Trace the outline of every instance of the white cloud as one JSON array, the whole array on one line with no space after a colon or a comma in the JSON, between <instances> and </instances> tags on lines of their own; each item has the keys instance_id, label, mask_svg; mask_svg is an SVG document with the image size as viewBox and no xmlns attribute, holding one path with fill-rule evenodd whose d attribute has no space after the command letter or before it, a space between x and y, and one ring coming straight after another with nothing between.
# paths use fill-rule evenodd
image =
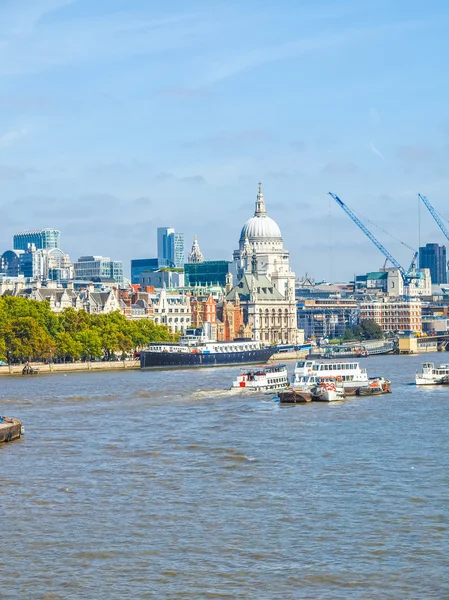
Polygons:
<instances>
[{"instance_id":1,"label":"white cloud","mask_svg":"<svg viewBox=\"0 0 449 600\"><path fill-rule=\"evenodd\" d=\"M370 146L371 151L376 155L383 160L385 160L385 158L381 152L377 149L372 141L371 141L369 146Z\"/></svg>"},{"instance_id":2,"label":"white cloud","mask_svg":"<svg viewBox=\"0 0 449 600\"><path fill-rule=\"evenodd\" d=\"M178 14L163 18L150 18L145 14L128 12L114 13L98 18L59 19L55 24L41 19L45 15L69 3L62 0L44 2L40 11L34 12L16 26L9 27L5 25L0 1L0 76L7 76L30 73L35 73L52 68L81 63L94 60L98 61L163 52L193 41L200 32L212 28L209 22L206 27L200 15L192 13L186 14ZM9 20L15 24L13 16Z\"/></svg>"},{"instance_id":3,"label":"white cloud","mask_svg":"<svg viewBox=\"0 0 449 600\"><path fill-rule=\"evenodd\" d=\"M21 129L13 131L6 132L0 135L0 147L5 148L3 147L8 147L12 145L21 139L29 135L30 131L27 127L22 127Z\"/></svg>"}]
</instances>

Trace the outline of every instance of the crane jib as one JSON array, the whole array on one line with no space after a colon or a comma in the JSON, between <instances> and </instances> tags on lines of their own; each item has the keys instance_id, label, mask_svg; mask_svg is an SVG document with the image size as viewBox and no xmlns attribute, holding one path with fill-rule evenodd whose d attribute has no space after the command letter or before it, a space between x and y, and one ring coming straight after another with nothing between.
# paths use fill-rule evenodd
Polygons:
<instances>
[{"instance_id":1,"label":"crane jib","mask_svg":"<svg viewBox=\"0 0 449 600\"><path fill-rule=\"evenodd\" d=\"M416 279L416 276L410 272L415 269L415 261L419 253L415 252L412 262L407 272L381 243L377 239L372 233L353 212L336 194L329 192L328 194L337 202L353 221L374 244L391 263L391 264L397 268L400 273L404 283L405 288L408 289L411 279Z\"/></svg>"}]
</instances>

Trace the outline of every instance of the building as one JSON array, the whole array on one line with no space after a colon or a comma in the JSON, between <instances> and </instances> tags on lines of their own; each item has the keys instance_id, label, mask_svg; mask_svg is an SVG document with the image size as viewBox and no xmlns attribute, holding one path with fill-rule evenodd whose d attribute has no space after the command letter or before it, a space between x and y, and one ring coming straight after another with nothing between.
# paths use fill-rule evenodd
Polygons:
<instances>
[{"instance_id":1,"label":"building","mask_svg":"<svg viewBox=\"0 0 449 600\"><path fill-rule=\"evenodd\" d=\"M202 327L204 323L208 322L212 325L216 325L217 321L217 314L216 310L217 304L214 298L210 294L206 297L198 296L191 297L192 326L197 327Z\"/></svg>"},{"instance_id":2,"label":"building","mask_svg":"<svg viewBox=\"0 0 449 600\"><path fill-rule=\"evenodd\" d=\"M368 301L360 303L360 320L373 320L381 327L384 332L422 332L422 308L421 301L417 299L403 300L385 297Z\"/></svg>"},{"instance_id":3,"label":"building","mask_svg":"<svg viewBox=\"0 0 449 600\"><path fill-rule=\"evenodd\" d=\"M25 278L35 280L44 281L47 279L48 267L48 263L47 256L44 250L36 248L33 243L29 243L27 249L20 254L20 272Z\"/></svg>"},{"instance_id":4,"label":"building","mask_svg":"<svg viewBox=\"0 0 449 600\"><path fill-rule=\"evenodd\" d=\"M240 303L240 299L238 294L236 294L234 303L225 299L221 302L217 304L217 337L218 341L232 341L239 338L242 339L251 339L252 335L252 331L250 325L245 325L243 308Z\"/></svg>"},{"instance_id":5,"label":"building","mask_svg":"<svg viewBox=\"0 0 449 600\"><path fill-rule=\"evenodd\" d=\"M429 243L424 247L419 247L419 265L421 269L426 268L430 270L431 279L433 284L447 283L447 272L446 249L444 245L441 246L435 243Z\"/></svg>"},{"instance_id":6,"label":"building","mask_svg":"<svg viewBox=\"0 0 449 600\"><path fill-rule=\"evenodd\" d=\"M358 305L354 299L327 298L318 298L314 299L307 299L298 301L297 305L298 327L304 330L304 336L308 338L312 337L333 339L342 337L345 333L346 329L358 324L359 314Z\"/></svg>"},{"instance_id":7,"label":"building","mask_svg":"<svg viewBox=\"0 0 449 600\"><path fill-rule=\"evenodd\" d=\"M122 315L123 313L127 319L132 320L149 319L154 321L154 310L149 291L141 291L138 286L131 286L126 289L119 289L118 292Z\"/></svg>"},{"instance_id":8,"label":"building","mask_svg":"<svg viewBox=\"0 0 449 600\"><path fill-rule=\"evenodd\" d=\"M297 320L295 296L295 276L289 265L289 253L284 247L281 232L276 222L267 216L266 208L261 184L259 184L254 216L245 223L241 231L238 248L234 253L233 269L237 277L237 283L226 295L226 301L236 302L237 295L243 310L245 324L251 325L253 339L266 343L279 344L297 344L301 336L297 326Z\"/></svg>"},{"instance_id":9,"label":"building","mask_svg":"<svg viewBox=\"0 0 449 600\"><path fill-rule=\"evenodd\" d=\"M159 266L158 262L158 258L151 258L147 259L135 259L131 260L131 284L140 284L141 274L145 271L154 271L158 270Z\"/></svg>"},{"instance_id":10,"label":"building","mask_svg":"<svg viewBox=\"0 0 449 600\"><path fill-rule=\"evenodd\" d=\"M169 242L169 256L170 266L177 268L183 268L185 260L184 249L184 234L175 232L176 233L171 234Z\"/></svg>"},{"instance_id":11,"label":"building","mask_svg":"<svg viewBox=\"0 0 449 600\"><path fill-rule=\"evenodd\" d=\"M196 235L194 235L194 238L191 250L188 257L188 263L203 263L204 259L199 246Z\"/></svg>"},{"instance_id":12,"label":"building","mask_svg":"<svg viewBox=\"0 0 449 600\"><path fill-rule=\"evenodd\" d=\"M55 248L59 248L60 236L60 231L55 229L45 229L41 230L33 230L15 233L13 236L13 250L27 250L29 244L33 244L37 250Z\"/></svg>"},{"instance_id":13,"label":"building","mask_svg":"<svg viewBox=\"0 0 449 600\"><path fill-rule=\"evenodd\" d=\"M154 323L166 325L170 329L172 333L182 332L191 325L191 319L190 294L170 294L163 288L160 293L156 295L152 295L152 299L154 310Z\"/></svg>"},{"instance_id":14,"label":"building","mask_svg":"<svg viewBox=\"0 0 449 600\"><path fill-rule=\"evenodd\" d=\"M112 261L109 257L95 256L82 256L74 264L74 277L78 280L92 281L111 280L119 284L123 284L124 280L123 275L123 266L122 261Z\"/></svg>"},{"instance_id":15,"label":"building","mask_svg":"<svg viewBox=\"0 0 449 600\"><path fill-rule=\"evenodd\" d=\"M184 234L176 232L173 228L163 227L157 228L158 252L158 261L159 267L171 267L182 268L184 264Z\"/></svg>"},{"instance_id":16,"label":"building","mask_svg":"<svg viewBox=\"0 0 449 600\"><path fill-rule=\"evenodd\" d=\"M289 252L284 248L282 236L278 224L267 215L261 182L259 186L254 216L247 221L241 231L238 250L234 250L233 273L238 279L246 272L250 271L254 253L257 260L257 273L268 277L282 296L294 298L295 292L295 274L290 270L289 261Z\"/></svg>"},{"instance_id":17,"label":"building","mask_svg":"<svg viewBox=\"0 0 449 600\"><path fill-rule=\"evenodd\" d=\"M399 297L405 295L404 281L401 273L396 267L392 267L375 272L370 272L365 275L356 277L356 283L358 288L369 293L373 293L386 294L391 297ZM411 297L421 296L426 297L431 296L432 292L432 282L430 270L427 268L420 268L415 271L415 278L411 280L409 287L408 292Z\"/></svg>"},{"instance_id":18,"label":"building","mask_svg":"<svg viewBox=\"0 0 449 600\"><path fill-rule=\"evenodd\" d=\"M165 266L173 266L170 262L170 238L175 232L174 228L162 227L157 228L157 250L158 266L162 267Z\"/></svg>"},{"instance_id":19,"label":"building","mask_svg":"<svg viewBox=\"0 0 449 600\"><path fill-rule=\"evenodd\" d=\"M6 250L0 257L0 273L9 277L18 277L20 273L20 255L25 251L21 250Z\"/></svg>"},{"instance_id":20,"label":"building","mask_svg":"<svg viewBox=\"0 0 449 600\"><path fill-rule=\"evenodd\" d=\"M153 287L157 289L168 288L179 288L184 287L184 273L179 271L172 270L167 268L163 268L156 271L143 271L141 274L139 283L142 288L149 287Z\"/></svg>"},{"instance_id":21,"label":"building","mask_svg":"<svg viewBox=\"0 0 449 600\"><path fill-rule=\"evenodd\" d=\"M184 264L185 283L185 287L206 286L216 285L223 288L226 286L227 276L229 272L231 263L229 261L222 260L218 261L213 261L191 262Z\"/></svg>"}]
</instances>

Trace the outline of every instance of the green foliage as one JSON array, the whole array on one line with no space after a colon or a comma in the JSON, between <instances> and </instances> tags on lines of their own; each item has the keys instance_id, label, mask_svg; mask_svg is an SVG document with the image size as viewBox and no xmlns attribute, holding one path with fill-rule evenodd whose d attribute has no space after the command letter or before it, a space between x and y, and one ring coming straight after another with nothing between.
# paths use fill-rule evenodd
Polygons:
<instances>
[{"instance_id":1,"label":"green foliage","mask_svg":"<svg viewBox=\"0 0 449 600\"><path fill-rule=\"evenodd\" d=\"M102 358L109 359L116 353L127 354L140 349L152 342L173 341L176 339L164 325L158 325L147 319L136 321L129 321L118 311L107 314L91 315L83 310L77 311L69 307L59 314L52 313L48 302L39 302L19 297L0 297L0 358L12 362L28 360L41 360L56 359L61 361L86 360Z\"/></svg>"},{"instance_id":2,"label":"green foliage","mask_svg":"<svg viewBox=\"0 0 449 600\"><path fill-rule=\"evenodd\" d=\"M353 341L361 341L366 340L381 339L385 336L380 326L373 320L362 320L360 324L351 328L347 328L343 337L342 341L346 342Z\"/></svg>"}]
</instances>

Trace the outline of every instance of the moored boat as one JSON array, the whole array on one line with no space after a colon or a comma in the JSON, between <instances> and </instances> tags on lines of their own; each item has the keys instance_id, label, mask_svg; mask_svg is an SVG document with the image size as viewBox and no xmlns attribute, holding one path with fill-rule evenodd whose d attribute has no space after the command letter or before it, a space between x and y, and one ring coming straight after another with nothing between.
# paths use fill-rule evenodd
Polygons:
<instances>
[{"instance_id":1,"label":"moored boat","mask_svg":"<svg viewBox=\"0 0 449 600\"><path fill-rule=\"evenodd\" d=\"M290 387L286 389L279 392L278 393L279 402L282 403L294 404L299 403L307 403L312 401L312 391L298 388Z\"/></svg>"},{"instance_id":2,"label":"moored boat","mask_svg":"<svg viewBox=\"0 0 449 600\"><path fill-rule=\"evenodd\" d=\"M292 386L300 385L304 383L303 377L315 377L319 379L334 378L341 382L346 396L359 395L371 395L375 387L378 393L387 393L391 391L391 383L381 378L369 378L367 372L366 368L361 368L359 362L345 361L329 361L309 360L301 360L296 363L292 380ZM382 380L380 384L376 382ZM362 394L359 393L363 390Z\"/></svg>"},{"instance_id":3,"label":"moored boat","mask_svg":"<svg viewBox=\"0 0 449 600\"><path fill-rule=\"evenodd\" d=\"M286 366L282 364L270 364L272 365L261 366L240 374L232 385L232 389L236 389L254 391L275 391L285 389L288 385L288 372Z\"/></svg>"},{"instance_id":4,"label":"moored boat","mask_svg":"<svg viewBox=\"0 0 449 600\"><path fill-rule=\"evenodd\" d=\"M142 369L160 367L170 368L195 367L210 367L240 364L251 364L266 363L276 351L276 347L271 345L263 346L260 342L251 340L238 340L227 342L210 341L202 329L197 329L188 329L179 343L155 343L140 352L140 364Z\"/></svg>"},{"instance_id":5,"label":"moored boat","mask_svg":"<svg viewBox=\"0 0 449 600\"><path fill-rule=\"evenodd\" d=\"M324 378L319 381L315 387L312 392L314 401L318 401L331 402L339 400L344 400L346 396L344 388L341 381L337 378Z\"/></svg>"},{"instance_id":6,"label":"moored boat","mask_svg":"<svg viewBox=\"0 0 449 600\"><path fill-rule=\"evenodd\" d=\"M389 380L382 377L370 377L368 387L360 387L355 395L363 396L376 395L391 393L391 383Z\"/></svg>"},{"instance_id":7,"label":"moored boat","mask_svg":"<svg viewBox=\"0 0 449 600\"><path fill-rule=\"evenodd\" d=\"M24 433L24 428L21 421L17 419L4 416L0 416L0 442L9 442L20 438Z\"/></svg>"},{"instance_id":8,"label":"moored boat","mask_svg":"<svg viewBox=\"0 0 449 600\"><path fill-rule=\"evenodd\" d=\"M434 363L424 363L422 367L421 372L416 373L415 377L415 381L416 385L449 385L449 364L443 364L437 367L435 367Z\"/></svg>"}]
</instances>

